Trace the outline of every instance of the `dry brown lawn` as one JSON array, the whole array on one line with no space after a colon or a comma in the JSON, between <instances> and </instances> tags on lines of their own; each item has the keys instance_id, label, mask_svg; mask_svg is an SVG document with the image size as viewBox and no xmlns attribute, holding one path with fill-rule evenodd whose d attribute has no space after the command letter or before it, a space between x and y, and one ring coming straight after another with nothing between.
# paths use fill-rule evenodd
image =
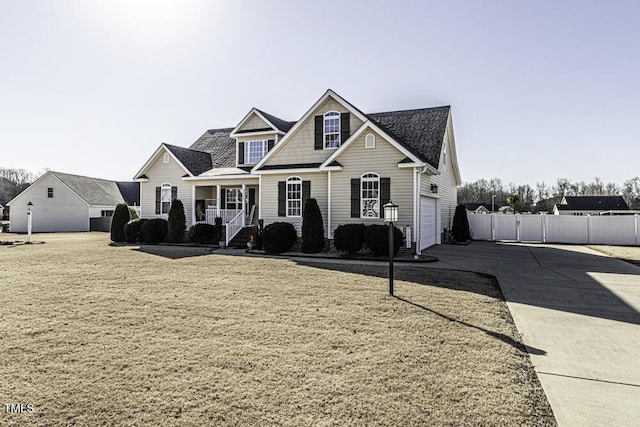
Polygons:
<instances>
[{"instance_id":1,"label":"dry brown lawn","mask_svg":"<svg viewBox=\"0 0 640 427\"><path fill-rule=\"evenodd\" d=\"M634 264L640 265L640 247L620 246L596 245L589 245L588 247L595 250L603 253L610 256L621 259Z\"/></svg>"},{"instance_id":2,"label":"dry brown lawn","mask_svg":"<svg viewBox=\"0 0 640 427\"><path fill-rule=\"evenodd\" d=\"M45 244L0 246L0 291L3 297L0 326L0 403L33 404L33 414L0 413L0 425L196 425L322 425L555 425L553 416L494 279L474 274L409 267L397 267L396 298L388 297L385 266L340 266L333 264L307 264L288 260L217 255L198 248L150 247L109 247L107 233L80 233L34 236Z\"/></svg>"}]
</instances>

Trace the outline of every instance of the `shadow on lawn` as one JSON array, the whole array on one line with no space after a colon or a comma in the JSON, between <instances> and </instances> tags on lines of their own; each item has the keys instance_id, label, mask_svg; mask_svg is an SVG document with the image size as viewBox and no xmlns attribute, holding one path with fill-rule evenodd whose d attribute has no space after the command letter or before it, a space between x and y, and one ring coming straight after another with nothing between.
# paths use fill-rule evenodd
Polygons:
<instances>
[{"instance_id":1,"label":"shadow on lawn","mask_svg":"<svg viewBox=\"0 0 640 427\"><path fill-rule=\"evenodd\" d=\"M472 292L505 301L496 279L491 276L477 273L412 267L403 267L395 270L395 280L400 280L421 285L434 286L454 290ZM475 329L503 342L522 352L538 355L546 355L546 351L532 347L526 346L521 342L515 340L508 336L452 317L420 304L411 301L405 298L394 295L395 299L438 316L449 321L466 327ZM350 273L361 274L383 278L388 278L387 268L383 266L371 265L316 263L309 261L296 260L298 264L319 268ZM487 280L455 281L454 276L459 280L460 275L479 276Z\"/></svg>"},{"instance_id":2,"label":"shadow on lawn","mask_svg":"<svg viewBox=\"0 0 640 427\"><path fill-rule=\"evenodd\" d=\"M140 247L133 250L174 260L199 256L209 255L212 253L210 248L199 247L169 246L141 245Z\"/></svg>"}]
</instances>

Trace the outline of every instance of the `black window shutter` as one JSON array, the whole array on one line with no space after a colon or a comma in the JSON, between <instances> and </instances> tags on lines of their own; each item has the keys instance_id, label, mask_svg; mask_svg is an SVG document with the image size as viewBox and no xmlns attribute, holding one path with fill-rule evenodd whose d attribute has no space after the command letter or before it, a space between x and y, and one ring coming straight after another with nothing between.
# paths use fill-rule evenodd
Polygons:
<instances>
[{"instance_id":1,"label":"black window shutter","mask_svg":"<svg viewBox=\"0 0 640 427\"><path fill-rule=\"evenodd\" d=\"M345 113L341 113L341 144L343 143L349 138L350 134L350 114L351 113L347 112Z\"/></svg>"},{"instance_id":2,"label":"black window shutter","mask_svg":"<svg viewBox=\"0 0 640 427\"><path fill-rule=\"evenodd\" d=\"M158 214L162 213L161 212L161 187L156 187L155 209L155 213Z\"/></svg>"},{"instance_id":3,"label":"black window shutter","mask_svg":"<svg viewBox=\"0 0 640 427\"><path fill-rule=\"evenodd\" d=\"M306 200L310 198L310 188L311 182L309 181L303 181L302 184L302 213L304 216L304 209L306 202Z\"/></svg>"},{"instance_id":4,"label":"black window shutter","mask_svg":"<svg viewBox=\"0 0 640 427\"><path fill-rule=\"evenodd\" d=\"M355 178L351 180L351 218L360 218L361 215L360 210L360 179Z\"/></svg>"},{"instance_id":5,"label":"black window shutter","mask_svg":"<svg viewBox=\"0 0 640 427\"><path fill-rule=\"evenodd\" d=\"M323 139L324 132L323 125L323 116L315 116L315 142L314 146L315 150L321 150L324 148Z\"/></svg>"},{"instance_id":6,"label":"black window shutter","mask_svg":"<svg viewBox=\"0 0 640 427\"><path fill-rule=\"evenodd\" d=\"M244 158L245 152L244 148L245 144L244 142L239 142L238 145L238 164L240 165L245 163L245 159Z\"/></svg>"},{"instance_id":7,"label":"black window shutter","mask_svg":"<svg viewBox=\"0 0 640 427\"><path fill-rule=\"evenodd\" d=\"M177 188L176 186L172 186L171 189L171 200L172 202L177 199Z\"/></svg>"},{"instance_id":8,"label":"black window shutter","mask_svg":"<svg viewBox=\"0 0 640 427\"><path fill-rule=\"evenodd\" d=\"M278 184L278 216L286 216L286 182L284 181L279 181Z\"/></svg>"},{"instance_id":9,"label":"black window shutter","mask_svg":"<svg viewBox=\"0 0 640 427\"><path fill-rule=\"evenodd\" d=\"M382 206L386 205L390 200L390 178L380 178L380 198L379 217L384 219L384 214Z\"/></svg>"},{"instance_id":10,"label":"black window shutter","mask_svg":"<svg viewBox=\"0 0 640 427\"><path fill-rule=\"evenodd\" d=\"M220 209L226 209L226 189L222 188L220 193L221 195L221 200Z\"/></svg>"},{"instance_id":11,"label":"black window shutter","mask_svg":"<svg viewBox=\"0 0 640 427\"><path fill-rule=\"evenodd\" d=\"M267 151L268 152L272 150L275 144L275 140L268 140L268 144Z\"/></svg>"}]
</instances>

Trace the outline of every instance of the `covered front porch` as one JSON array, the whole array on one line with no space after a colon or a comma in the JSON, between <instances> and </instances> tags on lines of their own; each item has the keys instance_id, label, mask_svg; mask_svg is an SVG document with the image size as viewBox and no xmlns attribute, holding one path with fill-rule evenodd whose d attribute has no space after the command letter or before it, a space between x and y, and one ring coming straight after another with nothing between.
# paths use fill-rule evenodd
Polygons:
<instances>
[{"instance_id":1,"label":"covered front porch","mask_svg":"<svg viewBox=\"0 0 640 427\"><path fill-rule=\"evenodd\" d=\"M215 224L215 218L220 217L225 228L225 239L227 245L243 228L257 223L258 207L258 183L228 182L214 183L193 183L193 206L191 224Z\"/></svg>"}]
</instances>

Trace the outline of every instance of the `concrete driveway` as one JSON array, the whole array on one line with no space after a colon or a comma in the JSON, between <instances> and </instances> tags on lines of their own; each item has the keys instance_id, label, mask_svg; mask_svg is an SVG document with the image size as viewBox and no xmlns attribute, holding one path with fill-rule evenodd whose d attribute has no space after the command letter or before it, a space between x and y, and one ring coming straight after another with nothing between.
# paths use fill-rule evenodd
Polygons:
<instances>
[{"instance_id":1,"label":"concrete driveway","mask_svg":"<svg viewBox=\"0 0 640 427\"><path fill-rule=\"evenodd\" d=\"M466 270L490 274L497 277L517 327L530 354L531 359L560 426L640 426L640 268L580 246L475 242L468 246L440 245L427 250L427 254L436 256L441 260L428 267Z\"/></svg>"}]
</instances>

